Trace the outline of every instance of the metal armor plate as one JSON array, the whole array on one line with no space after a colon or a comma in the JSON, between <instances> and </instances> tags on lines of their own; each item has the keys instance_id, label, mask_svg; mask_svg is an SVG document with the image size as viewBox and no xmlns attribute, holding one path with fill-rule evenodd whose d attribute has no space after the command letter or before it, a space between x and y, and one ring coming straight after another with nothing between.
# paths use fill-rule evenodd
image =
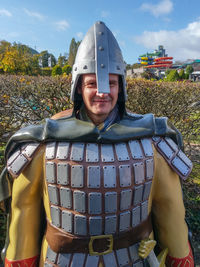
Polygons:
<instances>
[{"instance_id":1,"label":"metal armor plate","mask_svg":"<svg viewBox=\"0 0 200 267\"><path fill-rule=\"evenodd\" d=\"M116 233L117 221L117 217L116 215L112 215L110 216L106 216L105 219L105 234L112 234Z\"/></svg>"},{"instance_id":2,"label":"metal armor plate","mask_svg":"<svg viewBox=\"0 0 200 267\"><path fill-rule=\"evenodd\" d=\"M113 213L117 211L117 192L108 192L106 193L105 194L105 212L108 213Z\"/></svg>"},{"instance_id":3,"label":"metal armor plate","mask_svg":"<svg viewBox=\"0 0 200 267\"><path fill-rule=\"evenodd\" d=\"M173 140L167 137L158 139L153 138L154 144L159 153L162 155L171 167L181 178L185 180L189 175L192 169L192 163L188 157L182 152L174 142Z\"/></svg>"},{"instance_id":4,"label":"metal armor plate","mask_svg":"<svg viewBox=\"0 0 200 267\"><path fill-rule=\"evenodd\" d=\"M103 167L104 175L104 187L107 188L112 188L116 187L116 167L114 166L105 166Z\"/></svg>"},{"instance_id":5,"label":"metal armor plate","mask_svg":"<svg viewBox=\"0 0 200 267\"><path fill-rule=\"evenodd\" d=\"M89 162L98 162L99 160L99 152L98 145L96 144L92 144L88 143L86 146L86 161Z\"/></svg>"},{"instance_id":6,"label":"metal armor plate","mask_svg":"<svg viewBox=\"0 0 200 267\"><path fill-rule=\"evenodd\" d=\"M118 143L120 144L115 144L115 148L118 160L120 161L124 161L129 160L129 156L128 151L126 145L126 143Z\"/></svg>"},{"instance_id":7,"label":"metal armor plate","mask_svg":"<svg viewBox=\"0 0 200 267\"><path fill-rule=\"evenodd\" d=\"M84 169L82 165L73 165L71 169L71 186L76 188L80 188L84 186L83 171Z\"/></svg>"},{"instance_id":8,"label":"metal armor plate","mask_svg":"<svg viewBox=\"0 0 200 267\"><path fill-rule=\"evenodd\" d=\"M100 186L100 167L98 166L88 166L88 170L87 174L88 172L87 180L87 184L89 188L99 188Z\"/></svg>"},{"instance_id":9,"label":"metal armor plate","mask_svg":"<svg viewBox=\"0 0 200 267\"><path fill-rule=\"evenodd\" d=\"M64 185L68 185L69 183L69 165L66 163L61 163L63 162L57 164L57 180L58 184Z\"/></svg>"},{"instance_id":10,"label":"metal armor plate","mask_svg":"<svg viewBox=\"0 0 200 267\"><path fill-rule=\"evenodd\" d=\"M119 265L120 266L126 266L129 262L128 250L127 248L123 248L123 249L116 250L117 257Z\"/></svg>"},{"instance_id":11,"label":"metal armor plate","mask_svg":"<svg viewBox=\"0 0 200 267\"><path fill-rule=\"evenodd\" d=\"M51 142L53 143L47 143L46 148L46 159L54 159L55 157L56 146L56 142Z\"/></svg>"},{"instance_id":12,"label":"metal armor plate","mask_svg":"<svg viewBox=\"0 0 200 267\"><path fill-rule=\"evenodd\" d=\"M53 162L46 162L46 180L50 183L55 183L56 181L55 167L55 163Z\"/></svg>"},{"instance_id":13,"label":"metal armor plate","mask_svg":"<svg viewBox=\"0 0 200 267\"><path fill-rule=\"evenodd\" d=\"M92 217L90 217L89 220L89 234L92 235L101 235L102 233L102 217L98 216L94 217L96 216Z\"/></svg>"},{"instance_id":14,"label":"metal armor plate","mask_svg":"<svg viewBox=\"0 0 200 267\"><path fill-rule=\"evenodd\" d=\"M89 214L100 214L102 210L102 195L101 193L93 192L88 194L88 210Z\"/></svg>"},{"instance_id":15,"label":"metal armor plate","mask_svg":"<svg viewBox=\"0 0 200 267\"><path fill-rule=\"evenodd\" d=\"M103 256L105 267L111 267L109 266L116 267L117 267L117 263L115 257L114 252L104 255Z\"/></svg>"},{"instance_id":16,"label":"metal armor plate","mask_svg":"<svg viewBox=\"0 0 200 267\"><path fill-rule=\"evenodd\" d=\"M71 212L63 210L62 213L62 229L66 231L67 232L72 233L73 227L73 214Z\"/></svg>"},{"instance_id":17,"label":"metal armor plate","mask_svg":"<svg viewBox=\"0 0 200 267\"><path fill-rule=\"evenodd\" d=\"M140 143L138 142L140 141L134 140L132 141L127 142L129 143L129 145L133 159L142 159L143 157L143 155Z\"/></svg>"},{"instance_id":18,"label":"metal armor plate","mask_svg":"<svg viewBox=\"0 0 200 267\"><path fill-rule=\"evenodd\" d=\"M114 160L114 154L112 145L104 144L102 144L101 147L101 158L103 162L113 162Z\"/></svg>"},{"instance_id":19,"label":"metal armor plate","mask_svg":"<svg viewBox=\"0 0 200 267\"><path fill-rule=\"evenodd\" d=\"M130 186L132 181L131 178L131 170L130 165L121 165L120 167L119 165L119 170L120 182L120 186L122 187L126 187Z\"/></svg>"},{"instance_id":20,"label":"metal armor plate","mask_svg":"<svg viewBox=\"0 0 200 267\"><path fill-rule=\"evenodd\" d=\"M59 159L63 160L67 158L68 156L69 147L69 143L67 142L59 142L58 145L57 149L56 158Z\"/></svg>"},{"instance_id":21,"label":"metal armor plate","mask_svg":"<svg viewBox=\"0 0 200 267\"><path fill-rule=\"evenodd\" d=\"M72 146L71 152L70 159L76 161L81 161L83 160L84 144L85 143L73 143Z\"/></svg>"}]
</instances>

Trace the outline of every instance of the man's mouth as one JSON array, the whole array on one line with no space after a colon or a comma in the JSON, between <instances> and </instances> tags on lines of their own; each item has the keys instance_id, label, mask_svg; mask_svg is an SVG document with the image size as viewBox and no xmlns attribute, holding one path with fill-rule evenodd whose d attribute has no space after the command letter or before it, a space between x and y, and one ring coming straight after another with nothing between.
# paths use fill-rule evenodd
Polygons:
<instances>
[{"instance_id":1,"label":"man's mouth","mask_svg":"<svg viewBox=\"0 0 200 267\"><path fill-rule=\"evenodd\" d=\"M110 99L106 98L108 99L104 99L100 98L102 99L93 99L93 102L110 102L112 100Z\"/></svg>"}]
</instances>

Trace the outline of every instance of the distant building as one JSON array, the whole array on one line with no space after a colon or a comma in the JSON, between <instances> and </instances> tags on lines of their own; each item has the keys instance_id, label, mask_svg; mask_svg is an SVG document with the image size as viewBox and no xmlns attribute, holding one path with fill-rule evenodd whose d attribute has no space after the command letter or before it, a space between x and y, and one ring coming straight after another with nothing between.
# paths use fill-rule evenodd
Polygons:
<instances>
[{"instance_id":1,"label":"distant building","mask_svg":"<svg viewBox=\"0 0 200 267\"><path fill-rule=\"evenodd\" d=\"M196 71L192 72L189 76L189 79L195 82L200 82L200 71Z\"/></svg>"},{"instance_id":2,"label":"distant building","mask_svg":"<svg viewBox=\"0 0 200 267\"><path fill-rule=\"evenodd\" d=\"M142 57L150 57L154 58L163 57L167 57L168 55L167 53L166 55L166 50L165 50L163 45L159 45L157 50L156 48L154 51L155 52L149 53L148 52L142 55L140 55L140 59Z\"/></svg>"},{"instance_id":3,"label":"distant building","mask_svg":"<svg viewBox=\"0 0 200 267\"><path fill-rule=\"evenodd\" d=\"M142 72L143 74L145 70L142 66L141 68L128 69L126 73L127 77L129 77L133 78L141 76Z\"/></svg>"}]
</instances>

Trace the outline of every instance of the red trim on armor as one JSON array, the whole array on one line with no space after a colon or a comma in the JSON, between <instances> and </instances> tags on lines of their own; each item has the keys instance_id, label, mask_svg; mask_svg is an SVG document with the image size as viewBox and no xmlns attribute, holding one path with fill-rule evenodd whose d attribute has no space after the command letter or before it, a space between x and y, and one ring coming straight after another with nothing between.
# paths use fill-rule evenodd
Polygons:
<instances>
[{"instance_id":1,"label":"red trim on armor","mask_svg":"<svg viewBox=\"0 0 200 267\"><path fill-rule=\"evenodd\" d=\"M11 260L5 259L5 267L38 267L39 265L39 256L36 256L31 258L20 260Z\"/></svg>"},{"instance_id":2,"label":"red trim on armor","mask_svg":"<svg viewBox=\"0 0 200 267\"><path fill-rule=\"evenodd\" d=\"M190 245L189 243L190 252L189 252L188 256L187 256L183 258L175 258L169 255L167 255L166 262L166 267L194 267L194 260L192 252Z\"/></svg>"}]
</instances>

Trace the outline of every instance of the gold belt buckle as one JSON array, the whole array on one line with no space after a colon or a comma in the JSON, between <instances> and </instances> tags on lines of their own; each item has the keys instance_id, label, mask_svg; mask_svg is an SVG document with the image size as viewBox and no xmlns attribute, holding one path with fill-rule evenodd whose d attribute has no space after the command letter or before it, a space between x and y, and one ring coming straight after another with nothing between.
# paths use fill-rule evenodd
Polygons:
<instances>
[{"instance_id":1,"label":"gold belt buckle","mask_svg":"<svg viewBox=\"0 0 200 267\"><path fill-rule=\"evenodd\" d=\"M113 236L111 235L99 235L97 236L92 236L90 237L89 246L89 254L92 255L104 255L112 252L113 250ZM93 246L94 239L95 240L98 239L107 239L109 242L108 250L107 248L105 251L101 252L94 251Z\"/></svg>"}]
</instances>

